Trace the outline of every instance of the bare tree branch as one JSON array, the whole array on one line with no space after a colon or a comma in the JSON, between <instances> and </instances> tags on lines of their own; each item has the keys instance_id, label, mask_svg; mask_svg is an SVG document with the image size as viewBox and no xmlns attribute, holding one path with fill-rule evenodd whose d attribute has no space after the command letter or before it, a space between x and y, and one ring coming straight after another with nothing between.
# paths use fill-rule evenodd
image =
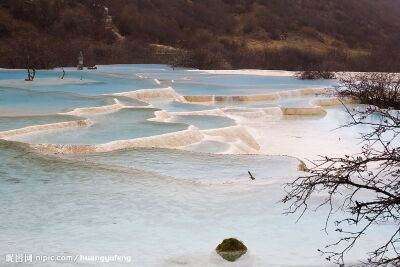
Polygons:
<instances>
[{"instance_id":1,"label":"bare tree branch","mask_svg":"<svg viewBox=\"0 0 400 267\"><path fill-rule=\"evenodd\" d=\"M344 89L339 93L343 96L355 96L371 105L352 109L345 107L351 117L351 121L343 127L363 126L368 131L361 133L362 145L361 152L341 157L323 157L313 162L309 175L298 178L293 182L284 186L287 193L282 202L288 203L286 214L298 213L300 219L317 200L313 197L322 193L328 196L317 204L317 210L323 207L328 209L325 231L332 222L342 237L334 243L319 251L325 255L327 260L331 261L341 266L345 266L345 255L374 227L384 225L392 225L394 230L392 234L384 244L371 244L371 250L366 256L366 261L359 264L363 266L400 266L400 142L399 138L400 128L399 112L388 107L400 107L398 92L400 85L400 77L390 74L372 74L365 76L360 76L356 79L341 81ZM332 221L333 215L339 211L345 214L339 220Z\"/></svg>"}]
</instances>

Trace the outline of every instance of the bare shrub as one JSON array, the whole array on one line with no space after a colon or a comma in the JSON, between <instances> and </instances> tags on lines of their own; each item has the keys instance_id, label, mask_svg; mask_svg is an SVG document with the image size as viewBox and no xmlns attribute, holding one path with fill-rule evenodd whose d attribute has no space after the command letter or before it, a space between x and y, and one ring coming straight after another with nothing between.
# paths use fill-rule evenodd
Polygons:
<instances>
[{"instance_id":1,"label":"bare shrub","mask_svg":"<svg viewBox=\"0 0 400 267\"><path fill-rule=\"evenodd\" d=\"M353 76L342 80L343 90L339 93L345 96L355 96L359 98L366 104L371 105L353 109L346 108L351 120L345 127L362 126L365 132L361 134L362 146L361 152L351 155L345 155L341 157L323 157L313 162L308 175L300 177L285 186L286 192L283 202L288 204L287 214L299 213L301 218L307 210L326 208L328 213L325 224L325 232L333 226L336 232L340 235L337 241L318 251L325 255L326 259L342 266L346 263L345 256L366 236L378 228L385 227L386 231L382 232L383 241L370 243L370 250L366 252L366 256L360 266L380 266L391 267L400 266L400 142L399 138L400 130L400 114L398 110L378 108L388 106L400 107L398 95L399 83L397 76L390 74L369 74Z\"/></svg>"},{"instance_id":2,"label":"bare shrub","mask_svg":"<svg viewBox=\"0 0 400 267\"><path fill-rule=\"evenodd\" d=\"M329 71L318 70L312 71L308 70L306 71L298 72L297 75L298 78L304 80L309 80L326 79L335 79L335 75L334 73Z\"/></svg>"},{"instance_id":3,"label":"bare shrub","mask_svg":"<svg viewBox=\"0 0 400 267\"><path fill-rule=\"evenodd\" d=\"M382 108L389 108L400 109L400 74L380 73L369 73L367 74L362 74L344 75L340 80L339 95L346 96L357 97L361 102L363 104L373 105Z\"/></svg>"}]
</instances>

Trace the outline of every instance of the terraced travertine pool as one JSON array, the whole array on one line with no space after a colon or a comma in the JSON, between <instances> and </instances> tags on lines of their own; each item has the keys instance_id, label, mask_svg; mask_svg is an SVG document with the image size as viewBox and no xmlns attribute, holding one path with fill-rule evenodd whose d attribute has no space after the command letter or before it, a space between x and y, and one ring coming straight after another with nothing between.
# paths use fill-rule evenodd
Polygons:
<instances>
[{"instance_id":1,"label":"terraced travertine pool","mask_svg":"<svg viewBox=\"0 0 400 267\"><path fill-rule=\"evenodd\" d=\"M360 151L358 139L361 128L336 129L350 119L342 106L321 106L322 99L333 99L330 92L336 81L300 81L286 73L280 76L262 75L256 71L222 73L169 68L163 65L113 65L99 67L97 71L77 71L69 67L63 80L59 70L38 71L35 81L26 83L24 70L0 70L0 237L0 266L6 265L4 254L13 253L43 255L123 255L131 256L131 262L113 262L110 266L318 266L330 265L316 251L339 234L326 235L322 230L326 213L316 213L296 223L297 217L282 215L284 207L279 201L284 193L282 185L305 173L299 170L300 160L316 159L318 155L339 155ZM237 237L245 242L250 251L235 263L225 263L214 251L217 244L226 237ZM361 241L361 248L380 239L391 226L380 226L380 230ZM99 266L96 262L78 262L67 262L65 266ZM349 259L354 261L364 256L361 249L356 249ZM257 180L250 180L246 171L251 171ZM33 262L28 266L43 266L43 262ZM46 262L46 266L58 266L58 262Z\"/></svg>"}]
</instances>

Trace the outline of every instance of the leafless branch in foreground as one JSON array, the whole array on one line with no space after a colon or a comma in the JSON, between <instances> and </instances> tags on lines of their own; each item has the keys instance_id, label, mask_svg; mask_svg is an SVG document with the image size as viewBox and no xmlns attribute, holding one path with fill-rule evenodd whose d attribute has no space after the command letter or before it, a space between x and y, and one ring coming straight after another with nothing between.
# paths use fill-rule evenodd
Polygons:
<instances>
[{"instance_id":1,"label":"leafless branch in foreground","mask_svg":"<svg viewBox=\"0 0 400 267\"><path fill-rule=\"evenodd\" d=\"M286 214L299 214L300 218L313 206L317 205L317 209L324 208L328 210L324 231L328 231L328 227L333 225L340 236L336 242L328 245L319 251L329 260L341 266L345 266L345 255L352 250L364 236L368 235L373 228L388 226L393 228L392 232L382 244L371 243L371 250L367 252L365 260L358 265L363 266L400 266L400 145L399 135L400 131L400 112L389 109L382 110L374 106L369 106L355 109L346 108L351 117L351 122L343 127L351 127L360 126L368 130L362 134L362 148L360 153L338 157L322 157L318 160L313 162L309 175L297 178L294 182L285 185L286 193L283 202L288 204ZM395 90L397 95L397 85L393 85Z\"/></svg>"}]
</instances>

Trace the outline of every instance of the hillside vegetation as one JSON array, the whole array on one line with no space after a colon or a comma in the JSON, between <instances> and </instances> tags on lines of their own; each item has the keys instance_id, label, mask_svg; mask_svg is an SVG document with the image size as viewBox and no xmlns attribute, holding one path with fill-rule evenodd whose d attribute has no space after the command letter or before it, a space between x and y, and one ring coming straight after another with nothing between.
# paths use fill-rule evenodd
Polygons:
<instances>
[{"instance_id":1,"label":"hillside vegetation","mask_svg":"<svg viewBox=\"0 0 400 267\"><path fill-rule=\"evenodd\" d=\"M0 0L0 67L19 68L31 64L38 68L50 68L56 66L74 66L79 52L83 50L87 64L136 63L166 63L175 65L202 68L252 68L296 70L318 68L334 70L381 71L400 71L400 1L396 0L196 0Z\"/></svg>"}]
</instances>

